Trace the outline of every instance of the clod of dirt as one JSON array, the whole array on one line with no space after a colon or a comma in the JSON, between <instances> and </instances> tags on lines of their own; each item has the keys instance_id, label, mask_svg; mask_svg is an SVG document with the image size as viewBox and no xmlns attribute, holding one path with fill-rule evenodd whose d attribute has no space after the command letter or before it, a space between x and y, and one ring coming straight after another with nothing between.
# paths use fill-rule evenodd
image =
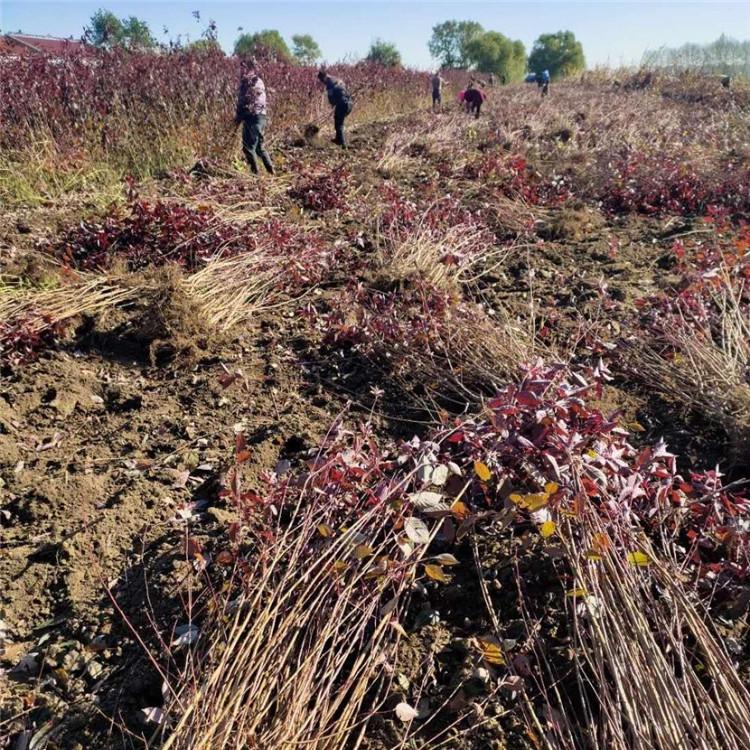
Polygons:
<instances>
[{"instance_id":1,"label":"clod of dirt","mask_svg":"<svg viewBox=\"0 0 750 750\"><path fill-rule=\"evenodd\" d=\"M579 242L601 229L604 224L604 220L598 212L588 207L570 207L561 209L550 218L539 231L540 236L549 240Z\"/></svg>"},{"instance_id":2,"label":"clod of dirt","mask_svg":"<svg viewBox=\"0 0 750 750\"><path fill-rule=\"evenodd\" d=\"M198 350L206 350L210 333L205 328L201 311L185 292L181 270L174 265L145 273L150 291L145 301L130 322L130 336L139 343L148 347L148 355L152 366L163 365L177 359L188 362L196 357Z\"/></svg>"}]
</instances>

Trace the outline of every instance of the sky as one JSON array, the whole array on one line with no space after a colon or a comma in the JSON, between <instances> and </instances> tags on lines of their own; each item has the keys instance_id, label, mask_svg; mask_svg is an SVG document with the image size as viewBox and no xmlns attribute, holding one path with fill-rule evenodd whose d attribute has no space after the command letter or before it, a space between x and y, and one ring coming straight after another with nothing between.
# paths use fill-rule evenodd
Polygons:
<instances>
[{"instance_id":1,"label":"sky","mask_svg":"<svg viewBox=\"0 0 750 750\"><path fill-rule=\"evenodd\" d=\"M247 32L270 28L278 29L287 40L295 33L310 33L318 41L327 62L364 56L373 39L380 38L397 44L405 65L425 69L433 65L426 45L434 25L448 19L473 20L514 39L521 39L529 50L538 34L570 29L583 44L588 66L637 64L646 50L677 46L687 42L707 43L724 33L739 39L750 39L750 2L679 1L665 2L566 2L562 0L542 2L474 2L391 0L368 2L301 0L140 0L128 3L118 0L0 0L0 31L79 37L90 16L101 6L121 17L134 15L147 21L157 39L199 37L202 26L191 13L200 10L202 25L210 19L217 21L220 44L229 52L241 28Z\"/></svg>"}]
</instances>

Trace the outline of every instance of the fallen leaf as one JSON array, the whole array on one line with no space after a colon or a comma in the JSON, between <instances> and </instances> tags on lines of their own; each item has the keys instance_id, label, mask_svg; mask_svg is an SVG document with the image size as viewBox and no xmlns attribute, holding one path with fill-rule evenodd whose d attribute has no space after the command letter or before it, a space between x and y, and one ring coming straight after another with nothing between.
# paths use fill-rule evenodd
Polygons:
<instances>
[{"instance_id":1,"label":"fallen leaf","mask_svg":"<svg viewBox=\"0 0 750 750\"><path fill-rule=\"evenodd\" d=\"M541 524L539 528L542 538L546 539L550 537L555 534L556 530L556 525L554 521L548 520Z\"/></svg>"},{"instance_id":2,"label":"fallen leaf","mask_svg":"<svg viewBox=\"0 0 750 750\"><path fill-rule=\"evenodd\" d=\"M318 533L325 538L333 536L333 531L329 525L322 523L317 526Z\"/></svg>"},{"instance_id":3,"label":"fallen leaf","mask_svg":"<svg viewBox=\"0 0 750 750\"><path fill-rule=\"evenodd\" d=\"M404 524L404 530L409 539L416 544L428 544L430 540L430 534L429 530L423 521L414 517L409 517Z\"/></svg>"},{"instance_id":4,"label":"fallen leaf","mask_svg":"<svg viewBox=\"0 0 750 750\"><path fill-rule=\"evenodd\" d=\"M574 588L574 589L567 591L566 594L567 597L575 598L580 597L585 597L589 594L585 588Z\"/></svg>"},{"instance_id":5,"label":"fallen leaf","mask_svg":"<svg viewBox=\"0 0 750 750\"><path fill-rule=\"evenodd\" d=\"M451 513L452 513L460 519L464 519L469 514L469 510L467 505L463 501L457 500L453 502L450 508Z\"/></svg>"},{"instance_id":6,"label":"fallen leaf","mask_svg":"<svg viewBox=\"0 0 750 750\"><path fill-rule=\"evenodd\" d=\"M448 466L442 465L438 465L433 469L430 480L431 484L438 486L442 486L446 484L449 474L449 470Z\"/></svg>"},{"instance_id":7,"label":"fallen leaf","mask_svg":"<svg viewBox=\"0 0 750 750\"><path fill-rule=\"evenodd\" d=\"M174 489L181 489L185 487L190 475L190 471L188 470L181 471L176 469L170 469L169 472L173 479L171 486Z\"/></svg>"},{"instance_id":8,"label":"fallen leaf","mask_svg":"<svg viewBox=\"0 0 750 750\"><path fill-rule=\"evenodd\" d=\"M627 560L631 565L639 567L645 567L651 564L652 560L647 554L641 551L635 551L627 554Z\"/></svg>"},{"instance_id":9,"label":"fallen leaf","mask_svg":"<svg viewBox=\"0 0 750 750\"><path fill-rule=\"evenodd\" d=\"M533 493L525 495L515 493L510 495L509 499L520 508L528 510L532 512L536 511L546 506L549 502L549 497L547 493Z\"/></svg>"},{"instance_id":10,"label":"fallen leaf","mask_svg":"<svg viewBox=\"0 0 750 750\"><path fill-rule=\"evenodd\" d=\"M552 495L556 494L559 490L559 485L555 482L549 482L545 484L545 491L548 495Z\"/></svg>"},{"instance_id":11,"label":"fallen leaf","mask_svg":"<svg viewBox=\"0 0 750 750\"><path fill-rule=\"evenodd\" d=\"M227 567L231 566L234 562L234 555L228 550L223 550L216 556L216 563L222 566Z\"/></svg>"},{"instance_id":12,"label":"fallen leaf","mask_svg":"<svg viewBox=\"0 0 750 750\"><path fill-rule=\"evenodd\" d=\"M360 544L355 547L353 554L356 560L360 560L370 556L374 553L374 549L370 545L364 544Z\"/></svg>"},{"instance_id":13,"label":"fallen leaf","mask_svg":"<svg viewBox=\"0 0 750 750\"><path fill-rule=\"evenodd\" d=\"M441 566L432 564L425 564L424 569L427 576L434 580L447 584L451 581L451 577L444 572Z\"/></svg>"},{"instance_id":14,"label":"fallen leaf","mask_svg":"<svg viewBox=\"0 0 750 750\"><path fill-rule=\"evenodd\" d=\"M611 546L611 541L608 535L603 532L597 532L592 539L592 549L601 554L608 550Z\"/></svg>"},{"instance_id":15,"label":"fallen leaf","mask_svg":"<svg viewBox=\"0 0 750 750\"><path fill-rule=\"evenodd\" d=\"M193 624L179 626L174 630L177 637L171 644L173 647L180 648L192 645L198 640L200 633L199 628Z\"/></svg>"},{"instance_id":16,"label":"fallen leaf","mask_svg":"<svg viewBox=\"0 0 750 750\"><path fill-rule=\"evenodd\" d=\"M496 638L490 636L486 636L477 639L478 647L483 659L488 663L492 665L505 665L505 659L501 647Z\"/></svg>"},{"instance_id":17,"label":"fallen leaf","mask_svg":"<svg viewBox=\"0 0 750 750\"><path fill-rule=\"evenodd\" d=\"M459 565L458 559L453 555L449 553L442 553L444 554L436 555L435 560L441 565L448 566L452 566Z\"/></svg>"},{"instance_id":18,"label":"fallen leaf","mask_svg":"<svg viewBox=\"0 0 750 750\"><path fill-rule=\"evenodd\" d=\"M444 508L443 495L440 493L429 491L423 491L412 494L409 498L413 505L419 510L424 512L428 510Z\"/></svg>"},{"instance_id":19,"label":"fallen leaf","mask_svg":"<svg viewBox=\"0 0 750 750\"><path fill-rule=\"evenodd\" d=\"M160 724L164 721L164 715L163 710L157 707L148 707L140 710L144 721L149 723Z\"/></svg>"},{"instance_id":20,"label":"fallen leaf","mask_svg":"<svg viewBox=\"0 0 750 750\"><path fill-rule=\"evenodd\" d=\"M487 481L491 478L492 474L488 466L484 463L480 461L476 461L474 464L474 468L475 472L479 479L483 481Z\"/></svg>"}]
</instances>

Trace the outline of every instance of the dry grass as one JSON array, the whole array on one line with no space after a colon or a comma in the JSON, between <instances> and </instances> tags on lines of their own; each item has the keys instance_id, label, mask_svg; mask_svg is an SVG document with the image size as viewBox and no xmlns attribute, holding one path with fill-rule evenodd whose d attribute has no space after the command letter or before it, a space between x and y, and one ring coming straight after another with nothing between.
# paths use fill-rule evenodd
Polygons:
<instances>
[{"instance_id":1,"label":"dry grass","mask_svg":"<svg viewBox=\"0 0 750 750\"><path fill-rule=\"evenodd\" d=\"M249 566L243 573L242 592L217 611L209 642L190 667L190 674L168 711L177 717L173 730L163 745L163 750L220 750L224 748L248 747L277 750L303 747L334 750L360 746L369 715L380 707L389 684L401 629L396 624L414 578L419 552L406 563L397 563L399 555L391 525L393 518L387 502L368 509L359 517L353 512L347 531L321 535L321 524L331 523L331 503L308 482L287 521L276 525L272 541L267 535L253 540L253 552L244 558Z\"/></svg>"},{"instance_id":2,"label":"dry grass","mask_svg":"<svg viewBox=\"0 0 750 750\"><path fill-rule=\"evenodd\" d=\"M461 111L437 116L427 113L421 113L418 122L414 127L395 131L388 135L382 148L381 154L376 166L380 173L391 176L423 164L413 158L417 153L433 157L449 157L453 166L459 169L467 160L463 149L458 149L458 144L470 143L487 130L488 121L474 121Z\"/></svg>"},{"instance_id":3,"label":"dry grass","mask_svg":"<svg viewBox=\"0 0 750 750\"><path fill-rule=\"evenodd\" d=\"M205 314L207 327L227 331L235 326L250 323L270 302L278 283L278 269L265 251L243 253L239 255L210 262L202 269L188 277L184 282L185 289L188 295Z\"/></svg>"},{"instance_id":4,"label":"dry grass","mask_svg":"<svg viewBox=\"0 0 750 750\"><path fill-rule=\"evenodd\" d=\"M426 281L437 288L458 292L463 285L473 287L484 276L491 273L504 264L511 252L507 246L492 246L492 237L486 230L469 228L464 225L445 229L436 229L423 222L404 238L382 238L385 246L383 269L392 279L409 279L415 276Z\"/></svg>"},{"instance_id":5,"label":"dry grass","mask_svg":"<svg viewBox=\"0 0 750 750\"><path fill-rule=\"evenodd\" d=\"M698 412L727 431L734 444L735 459L747 454L746 440L750 432L750 386L746 378L750 365L750 322L741 301L742 291L734 288L726 277L720 291L716 292L713 301L718 311L718 330L711 330L708 323L701 323L678 316L665 331L661 341L633 346L634 368L648 385L664 396ZM664 347L673 354L665 357Z\"/></svg>"},{"instance_id":6,"label":"dry grass","mask_svg":"<svg viewBox=\"0 0 750 750\"><path fill-rule=\"evenodd\" d=\"M81 315L96 315L114 307L137 299L152 289L123 284L119 278L94 273L78 274L72 279L52 288L40 288L24 285L18 279L0 280L0 319L11 320L33 316L29 323L32 330L39 331L50 325L62 324Z\"/></svg>"},{"instance_id":7,"label":"dry grass","mask_svg":"<svg viewBox=\"0 0 750 750\"><path fill-rule=\"evenodd\" d=\"M164 294L165 275L119 272L109 273L77 273L61 277L58 286L42 288L27 285L14 278L0 280L0 319L8 321L26 319L30 332L38 332L50 327L63 325L82 316L97 316L119 306L156 301ZM270 304L278 279L278 274L267 251L259 251L211 261L201 270L187 277L174 273L168 274L171 291L183 293L209 330L225 332L236 326L249 323Z\"/></svg>"},{"instance_id":8,"label":"dry grass","mask_svg":"<svg viewBox=\"0 0 750 750\"><path fill-rule=\"evenodd\" d=\"M567 597L569 616L572 623L575 682L582 711L573 707L554 679L555 668L545 659L550 678L548 684L558 720L555 747L574 748L586 746L633 750L671 750L675 748L723 748L739 750L750 745L750 696L710 624L708 613L685 581L690 579L674 563L659 556L645 539L622 532L620 539L612 539L612 530L607 531L593 511L582 520L567 521L561 540L572 570L578 595ZM622 550L641 550L651 562L646 566L633 565ZM611 548L602 550L601 560L587 559L586 554L602 546L603 539L611 539Z\"/></svg>"}]
</instances>

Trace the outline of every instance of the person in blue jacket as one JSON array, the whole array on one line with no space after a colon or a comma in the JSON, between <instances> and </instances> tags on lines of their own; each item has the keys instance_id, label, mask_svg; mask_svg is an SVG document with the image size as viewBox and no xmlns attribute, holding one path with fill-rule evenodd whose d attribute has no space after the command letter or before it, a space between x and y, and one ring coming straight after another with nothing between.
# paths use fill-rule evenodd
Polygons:
<instances>
[{"instance_id":1,"label":"person in blue jacket","mask_svg":"<svg viewBox=\"0 0 750 750\"><path fill-rule=\"evenodd\" d=\"M547 95L549 91L550 77L550 72L546 69L536 75L536 80L538 87L541 91L541 94L543 97Z\"/></svg>"},{"instance_id":2,"label":"person in blue jacket","mask_svg":"<svg viewBox=\"0 0 750 750\"><path fill-rule=\"evenodd\" d=\"M343 126L345 119L351 112L353 108L353 103L351 97L342 81L329 75L325 69L321 69L318 74L318 80L325 85L329 103L334 108L334 117L335 137L333 142L345 149L346 145Z\"/></svg>"}]
</instances>

